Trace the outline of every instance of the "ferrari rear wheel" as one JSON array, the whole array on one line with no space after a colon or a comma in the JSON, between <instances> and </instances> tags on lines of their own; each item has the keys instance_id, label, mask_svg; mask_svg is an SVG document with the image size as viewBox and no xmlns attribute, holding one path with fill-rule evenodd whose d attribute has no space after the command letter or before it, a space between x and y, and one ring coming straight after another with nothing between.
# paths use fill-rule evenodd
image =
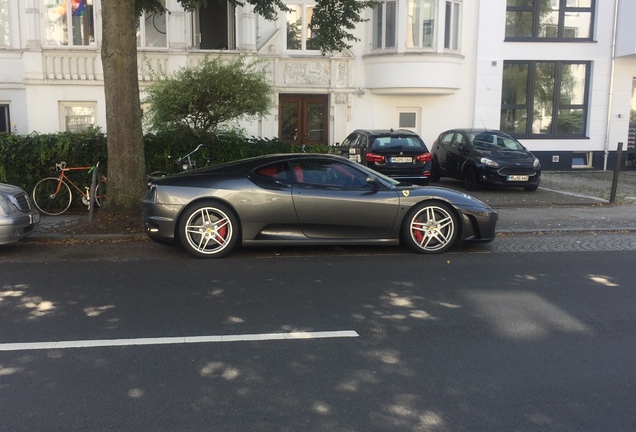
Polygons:
<instances>
[{"instance_id":1,"label":"ferrari rear wheel","mask_svg":"<svg viewBox=\"0 0 636 432\"><path fill-rule=\"evenodd\" d=\"M410 248L419 253L441 253L447 251L456 241L459 229L457 219L454 213L447 204L436 202L422 203L414 208L405 219L402 232L404 241Z\"/></svg>"},{"instance_id":2,"label":"ferrari rear wheel","mask_svg":"<svg viewBox=\"0 0 636 432\"><path fill-rule=\"evenodd\" d=\"M237 246L239 232L238 221L232 210L225 205L220 203L208 201L196 204L186 209L179 223L179 236L181 243L186 250L193 255L200 258L220 258L230 253Z\"/></svg>"}]
</instances>

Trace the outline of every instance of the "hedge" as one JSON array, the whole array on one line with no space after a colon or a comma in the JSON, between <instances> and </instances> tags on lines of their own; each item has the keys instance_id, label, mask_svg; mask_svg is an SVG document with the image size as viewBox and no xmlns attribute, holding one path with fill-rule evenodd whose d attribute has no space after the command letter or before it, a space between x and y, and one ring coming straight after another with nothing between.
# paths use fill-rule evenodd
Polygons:
<instances>
[{"instance_id":1,"label":"hedge","mask_svg":"<svg viewBox=\"0 0 636 432\"><path fill-rule=\"evenodd\" d=\"M98 129L92 129L77 133L66 132L51 134L9 135L0 133L0 182L14 184L30 192L38 181L45 177L56 175L55 164L64 161L70 166L90 166L99 161L102 172L107 172L107 158L106 135ZM286 143L279 140L253 137L245 137L237 133L229 133L202 138L181 133L166 132L159 134L148 134L144 137L146 169L148 173L160 171L170 174L179 170L173 161L195 149L198 144L206 145L195 156L200 167L203 161L209 160L211 164L216 164L253 156L276 153L306 152L321 153L329 153L331 148L327 146L309 146L303 147ZM85 179L77 176L79 186L90 181L89 174Z\"/></svg>"}]
</instances>

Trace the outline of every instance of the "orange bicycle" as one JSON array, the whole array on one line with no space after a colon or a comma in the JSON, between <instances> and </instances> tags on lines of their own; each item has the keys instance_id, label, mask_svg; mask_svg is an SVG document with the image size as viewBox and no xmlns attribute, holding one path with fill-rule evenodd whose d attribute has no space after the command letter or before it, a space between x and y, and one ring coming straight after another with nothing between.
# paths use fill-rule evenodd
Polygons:
<instances>
[{"instance_id":1,"label":"orange bicycle","mask_svg":"<svg viewBox=\"0 0 636 432\"><path fill-rule=\"evenodd\" d=\"M71 207L72 199L71 186L81 194L82 203L90 209L91 186L86 186L83 191L69 178L67 173L71 171L87 171L89 175L98 167L99 163L94 166L72 167L67 167L65 162L55 163L55 168L60 174L56 177L48 177L41 180L35 185L32 195L33 200L37 208L43 213L50 215L59 215L67 211ZM106 178L100 175L95 189L95 210L101 205L105 196L105 186Z\"/></svg>"}]
</instances>

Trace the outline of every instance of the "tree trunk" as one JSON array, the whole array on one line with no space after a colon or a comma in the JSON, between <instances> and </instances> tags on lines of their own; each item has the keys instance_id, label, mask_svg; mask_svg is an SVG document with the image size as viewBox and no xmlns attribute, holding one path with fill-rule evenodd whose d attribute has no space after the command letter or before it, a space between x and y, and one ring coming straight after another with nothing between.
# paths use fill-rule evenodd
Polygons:
<instances>
[{"instance_id":1,"label":"tree trunk","mask_svg":"<svg viewBox=\"0 0 636 432\"><path fill-rule=\"evenodd\" d=\"M103 39L102 46L102 57L104 81L106 110L108 173L107 197L105 211L122 214L139 211L139 204L145 190L146 182L143 138L137 64L136 27L135 0L102 0Z\"/></svg>"}]
</instances>

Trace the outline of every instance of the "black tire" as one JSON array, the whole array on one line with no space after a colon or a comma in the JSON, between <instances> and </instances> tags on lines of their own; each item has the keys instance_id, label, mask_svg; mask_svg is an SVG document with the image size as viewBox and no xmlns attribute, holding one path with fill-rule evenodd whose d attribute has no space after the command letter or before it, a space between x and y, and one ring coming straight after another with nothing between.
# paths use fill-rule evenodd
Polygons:
<instances>
[{"instance_id":1,"label":"black tire","mask_svg":"<svg viewBox=\"0 0 636 432\"><path fill-rule=\"evenodd\" d=\"M532 192L536 191L538 189L539 185L533 185L529 186L525 186L524 189L525 191Z\"/></svg>"},{"instance_id":2,"label":"black tire","mask_svg":"<svg viewBox=\"0 0 636 432\"><path fill-rule=\"evenodd\" d=\"M437 160L433 159L431 166L431 174L429 179L430 181L435 183L439 182L441 177L440 172L439 164Z\"/></svg>"},{"instance_id":3,"label":"black tire","mask_svg":"<svg viewBox=\"0 0 636 432\"><path fill-rule=\"evenodd\" d=\"M456 215L448 205L438 202L424 202L416 206L409 212L402 225L402 237L407 246L419 253L427 254L442 253L446 251L455 244L459 232L459 228Z\"/></svg>"},{"instance_id":4,"label":"black tire","mask_svg":"<svg viewBox=\"0 0 636 432\"><path fill-rule=\"evenodd\" d=\"M207 201L194 204L185 210L179 220L178 235L182 246L191 254L199 258L220 258L229 254L238 244L240 232L238 220L233 211L224 204L212 201Z\"/></svg>"},{"instance_id":5,"label":"black tire","mask_svg":"<svg viewBox=\"0 0 636 432\"><path fill-rule=\"evenodd\" d=\"M38 210L47 215L59 215L67 211L71 204L72 200L71 190L65 182L61 182L58 189L59 178L55 177L50 177L40 180L35 186L32 193L33 201Z\"/></svg>"},{"instance_id":6,"label":"black tire","mask_svg":"<svg viewBox=\"0 0 636 432\"><path fill-rule=\"evenodd\" d=\"M469 191L478 191L479 187L475 170L472 168L468 168L464 171L463 178L464 188Z\"/></svg>"}]
</instances>

